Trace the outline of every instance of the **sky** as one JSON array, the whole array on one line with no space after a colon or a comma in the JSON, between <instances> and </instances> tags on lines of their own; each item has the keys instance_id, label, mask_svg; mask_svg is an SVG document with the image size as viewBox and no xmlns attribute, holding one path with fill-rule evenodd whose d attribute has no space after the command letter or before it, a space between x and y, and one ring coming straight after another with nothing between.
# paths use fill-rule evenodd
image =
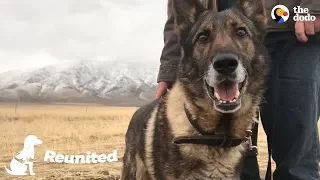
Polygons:
<instances>
[{"instance_id":1,"label":"sky","mask_svg":"<svg viewBox=\"0 0 320 180\"><path fill-rule=\"evenodd\" d=\"M133 0L22 0L0 0L0 73L16 69L23 70L33 68L37 68L58 63L62 63L83 60L91 60L106 61L110 60L129 61L141 61L158 65L163 45L163 29L167 16L167 1Z\"/></svg>"}]
</instances>

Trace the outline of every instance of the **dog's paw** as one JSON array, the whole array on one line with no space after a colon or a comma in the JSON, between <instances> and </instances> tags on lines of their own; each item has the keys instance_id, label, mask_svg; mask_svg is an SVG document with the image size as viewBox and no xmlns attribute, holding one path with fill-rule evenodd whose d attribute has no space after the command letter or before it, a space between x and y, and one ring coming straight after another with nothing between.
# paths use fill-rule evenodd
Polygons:
<instances>
[{"instance_id":1,"label":"dog's paw","mask_svg":"<svg viewBox=\"0 0 320 180\"><path fill-rule=\"evenodd\" d=\"M34 175L36 174L32 172L31 174L30 172L30 175Z\"/></svg>"}]
</instances>

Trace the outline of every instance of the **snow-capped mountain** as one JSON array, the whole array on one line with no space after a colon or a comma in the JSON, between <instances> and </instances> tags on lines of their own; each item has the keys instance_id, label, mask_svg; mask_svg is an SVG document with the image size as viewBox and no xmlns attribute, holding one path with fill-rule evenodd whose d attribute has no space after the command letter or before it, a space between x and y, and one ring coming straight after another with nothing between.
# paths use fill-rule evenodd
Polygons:
<instances>
[{"instance_id":1,"label":"snow-capped mountain","mask_svg":"<svg viewBox=\"0 0 320 180\"><path fill-rule=\"evenodd\" d=\"M76 102L81 101L128 105L145 103L147 101L151 100L154 96L156 84L156 77L158 70L157 65L151 64L150 65L137 62L124 62L114 61L110 62L88 61L81 61L76 63L63 64L48 66L28 72L15 71L11 71L0 74L0 101L72 101Z\"/></svg>"}]
</instances>

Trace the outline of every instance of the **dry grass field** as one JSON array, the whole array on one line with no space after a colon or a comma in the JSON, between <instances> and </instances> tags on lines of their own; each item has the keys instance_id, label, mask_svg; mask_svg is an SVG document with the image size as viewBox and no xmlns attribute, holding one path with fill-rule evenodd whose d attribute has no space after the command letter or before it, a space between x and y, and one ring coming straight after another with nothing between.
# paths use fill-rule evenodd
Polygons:
<instances>
[{"instance_id":1,"label":"dry grass field","mask_svg":"<svg viewBox=\"0 0 320 180\"><path fill-rule=\"evenodd\" d=\"M12 176L8 175L4 169L4 165L8 167L13 156L23 148L23 142L25 137L30 134L34 134L42 140L44 143L36 148L34 168L35 176L27 176L19 177L17 176L13 179L44 179L48 180L55 179L65 180L78 179L88 179L97 180L101 179L112 180L119 176L121 167L121 161L124 150L124 136L130 119L136 108L134 107L112 107L90 104L19 104L16 109L15 104L0 104L0 179L12 179ZM100 154L109 154L114 150L118 150L119 162L115 162L99 164L69 164L45 162L43 160L46 150L50 150L67 155L75 155L84 154L88 151ZM260 126L259 145L259 160L261 171L264 172L267 164L267 148L265 134Z\"/></svg>"}]
</instances>

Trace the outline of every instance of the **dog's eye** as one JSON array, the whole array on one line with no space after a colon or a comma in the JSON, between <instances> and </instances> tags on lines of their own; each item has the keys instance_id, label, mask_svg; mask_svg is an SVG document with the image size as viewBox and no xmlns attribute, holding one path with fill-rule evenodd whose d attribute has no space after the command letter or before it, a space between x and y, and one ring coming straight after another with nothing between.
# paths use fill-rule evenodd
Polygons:
<instances>
[{"instance_id":1,"label":"dog's eye","mask_svg":"<svg viewBox=\"0 0 320 180\"><path fill-rule=\"evenodd\" d=\"M242 28L238 28L236 32L236 35L239 37L243 37L247 36L247 32L246 29Z\"/></svg>"},{"instance_id":2,"label":"dog's eye","mask_svg":"<svg viewBox=\"0 0 320 180\"><path fill-rule=\"evenodd\" d=\"M209 37L209 31L201 31L203 32L199 33L197 40L201 42L205 42L208 41Z\"/></svg>"}]
</instances>

